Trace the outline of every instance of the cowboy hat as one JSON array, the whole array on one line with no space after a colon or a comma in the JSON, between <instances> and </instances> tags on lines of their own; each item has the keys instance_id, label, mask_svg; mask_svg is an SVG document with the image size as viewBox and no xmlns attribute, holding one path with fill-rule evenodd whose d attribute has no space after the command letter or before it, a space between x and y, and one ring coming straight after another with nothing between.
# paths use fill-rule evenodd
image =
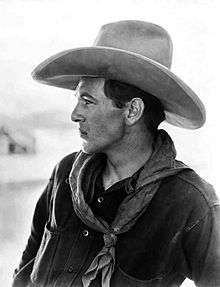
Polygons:
<instances>
[{"instance_id":1,"label":"cowboy hat","mask_svg":"<svg viewBox=\"0 0 220 287\"><path fill-rule=\"evenodd\" d=\"M201 127L205 121L205 109L201 101L197 96L183 81L170 71L172 56L172 42L170 37L166 31L160 26L150 23L140 21L127 20L107 24L102 27L92 47L85 47L72 49L61 52L49 58L36 67L32 73L33 78L38 81L45 84L68 89L75 89L79 81L82 76L95 77L99 77L116 80L133 85L153 95L159 99L163 105L166 117L166 121L174 125L190 129L195 129Z\"/></svg>"}]
</instances>

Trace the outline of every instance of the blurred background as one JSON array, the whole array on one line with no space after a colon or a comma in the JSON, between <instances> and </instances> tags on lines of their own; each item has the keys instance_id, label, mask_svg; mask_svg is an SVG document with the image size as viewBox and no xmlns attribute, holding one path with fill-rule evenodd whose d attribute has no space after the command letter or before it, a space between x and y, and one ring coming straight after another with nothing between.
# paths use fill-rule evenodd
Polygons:
<instances>
[{"instance_id":1,"label":"blurred background","mask_svg":"<svg viewBox=\"0 0 220 287\"><path fill-rule=\"evenodd\" d=\"M0 159L0 286L10 286L13 271L18 263L29 233L34 207L47 181L54 166L63 156L80 148L80 139L75 126L70 120L70 115L74 105L74 93L67 90L41 85L33 81L30 74L34 67L48 57L60 51L77 47L92 45L100 26L108 22L126 19L136 19L157 23L168 30L173 40L174 48L172 71L188 84L199 96L205 104L207 112L207 121L204 127L195 131L190 131L170 126L165 123L161 126L168 131L174 140L178 153L178 158L191 166L203 177L213 185L219 195L220 180L218 174L218 163L220 158L219 119L219 50L220 2L209 0L97 0L83 0L79 1L63 0L0 0ZM195 286L188 279L182 286Z\"/></svg>"}]
</instances>

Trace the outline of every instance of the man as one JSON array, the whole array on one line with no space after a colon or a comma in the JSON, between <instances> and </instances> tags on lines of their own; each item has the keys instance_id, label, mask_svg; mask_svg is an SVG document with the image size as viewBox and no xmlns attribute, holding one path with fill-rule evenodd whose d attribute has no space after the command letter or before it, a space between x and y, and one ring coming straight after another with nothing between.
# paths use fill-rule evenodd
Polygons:
<instances>
[{"instance_id":1,"label":"man","mask_svg":"<svg viewBox=\"0 0 220 287\"><path fill-rule=\"evenodd\" d=\"M163 120L181 127L193 129L201 127L205 121L205 110L200 100L188 86L171 72L172 45L170 37L165 30L154 24L138 21L121 21L103 26L93 47L74 49L62 52L50 58L38 66L33 73L33 77L40 82L55 86L76 90L77 104L72 113L72 120L78 124L82 143L82 151L67 156L55 167L52 176L35 209L31 234L19 267L15 273L13 286L152 286L180 286L186 277L193 280L197 286L220 286L220 241L219 230L220 224L219 202L211 186L203 180L191 169L175 159L176 154L172 140L164 130L158 130L158 126Z\"/></svg>"}]
</instances>

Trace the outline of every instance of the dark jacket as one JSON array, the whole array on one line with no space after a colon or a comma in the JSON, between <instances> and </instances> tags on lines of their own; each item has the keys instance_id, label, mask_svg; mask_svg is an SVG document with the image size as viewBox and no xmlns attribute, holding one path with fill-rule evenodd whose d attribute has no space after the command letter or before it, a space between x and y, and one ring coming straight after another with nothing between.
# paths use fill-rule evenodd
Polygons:
<instances>
[{"instance_id":1,"label":"dark jacket","mask_svg":"<svg viewBox=\"0 0 220 287\"><path fill-rule=\"evenodd\" d=\"M185 170L180 173L163 179L158 190L144 214L139 219L133 228L124 234L119 235L116 247L116 266L111 281L111 286L179 286L186 277L192 279L197 286L220 286L220 243L219 239L220 223L220 210L218 201L212 187L204 181L193 170ZM19 267L16 271L13 286L82 286L81 277L103 245L103 238L101 234L85 225L75 214L71 199L71 193L68 178L75 154L71 154L63 159L56 167L48 184L37 204L34 215L31 233ZM98 279L91 286L99 286Z\"/></svg>"}]
</instances>

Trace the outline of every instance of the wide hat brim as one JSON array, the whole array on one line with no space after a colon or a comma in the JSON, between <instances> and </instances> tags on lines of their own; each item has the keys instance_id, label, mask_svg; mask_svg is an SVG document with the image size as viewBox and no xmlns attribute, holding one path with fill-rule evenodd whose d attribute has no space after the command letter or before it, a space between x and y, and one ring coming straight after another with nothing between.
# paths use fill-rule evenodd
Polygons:
<instances>
[{"instance_id":1,"label":"wide hat brim","mask_svg":"<svg viewBox=\"0 0 220 287\"><path fill-rule=\"evenodd\" d=\"M167 68L159 63L148 58L135 53L119 49L99 46L87 47L73 49L62 52L55 55L46 60L36 67L32 73L33 78L38 81L45 84L68 89L74 90L82 76L99 77L116 80L133 85L157 97L161 102L165 110L166 117L166 121L173 125L189 129L196 129L202 126L205 121L205 108L198 96L178 77Z\"/></svg>"}]
</instances>

